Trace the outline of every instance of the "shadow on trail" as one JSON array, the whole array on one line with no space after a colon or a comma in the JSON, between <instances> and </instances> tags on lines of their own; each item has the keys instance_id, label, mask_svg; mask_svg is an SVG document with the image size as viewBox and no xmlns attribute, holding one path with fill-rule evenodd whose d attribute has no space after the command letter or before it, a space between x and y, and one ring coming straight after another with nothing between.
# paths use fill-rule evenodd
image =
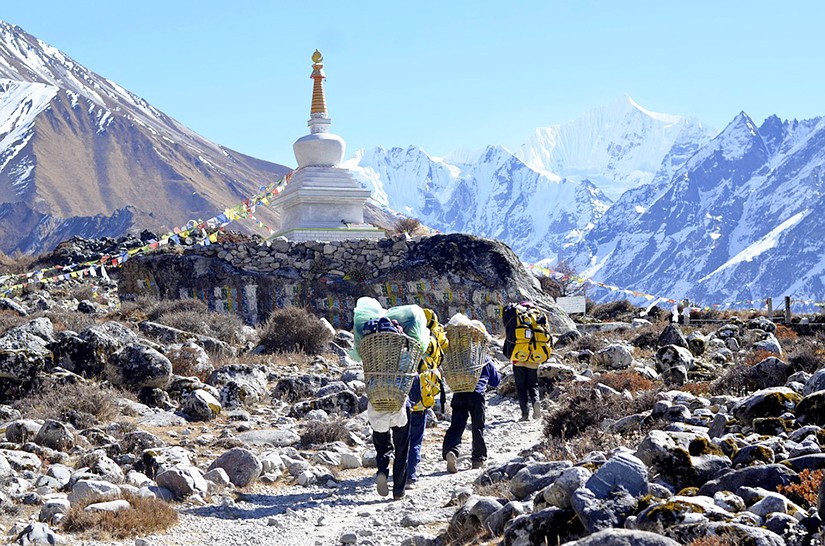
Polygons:
<instances>
[{"instance_id":1,"label":"shadow on trail","mask_svg":"<svg viewBox=\"0 0 825 546\"><path fill-rule=\"evenodd\" d=\"M342 480L337 488L323 489L315 489L299 493L272 494L260 493L242 493L237 495L237 504L230 506L225 505L197 507L181 511L185 514L222 519L259 519L285 514L289 510L297 512L322 506L367 506L386 503L388 499L376 496L372 499L354 499L355 494L365 493L364 489L374 491L374 477L368 476L356 479ZM279 489L279 491L286 491L300 486L292 485Z\"/></svg>"}]
</instances>

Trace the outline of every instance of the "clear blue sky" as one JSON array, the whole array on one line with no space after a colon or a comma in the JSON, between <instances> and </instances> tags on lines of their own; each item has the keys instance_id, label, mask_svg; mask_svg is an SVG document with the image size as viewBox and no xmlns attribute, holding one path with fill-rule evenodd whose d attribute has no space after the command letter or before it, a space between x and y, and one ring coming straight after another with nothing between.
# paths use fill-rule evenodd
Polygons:
<instances>
[{"instance_id":1,"label":"clear blue sky","mask_svg":"<svg viewBox=\"0 0 825 546\"><path fill-rule=\"evenodd\" d=\"M347 158L360 147L416 145L435 156L457 149L499 144L514 150L538 127L561 123L626 94L651 111L695 116L720 129L743 109L759 123L769 114L801 119L825 114L825 63L822 42L825 1L805 0L795 2L720 0L665 1L661 0L540 0L506 2L425 0L410 2L375 1L179 0L120 2L98 0L5 2L0 5L0 19L19 26L107 78L112 79L210 140L256 157L294 166L291 144L306 132L311 90L310 55L316 47L325 54L327 100L334 131L348 142Z\"/></svg>"}]
</instances>

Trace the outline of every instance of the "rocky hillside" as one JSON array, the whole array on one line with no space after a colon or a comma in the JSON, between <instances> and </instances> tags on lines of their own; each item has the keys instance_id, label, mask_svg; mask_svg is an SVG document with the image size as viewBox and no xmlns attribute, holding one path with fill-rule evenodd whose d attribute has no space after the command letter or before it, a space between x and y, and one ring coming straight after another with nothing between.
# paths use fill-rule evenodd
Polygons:
<instances>
[{"instance_id":1,"label":"rocky hillside","mask_svg":"<svg viewBox=\"0 0 825 546\"><path fill-rule=\"evenodd\" d=\"M0 250L6 253L50 251L58 243L75 235L88 237L117 236L146 228L163 232L193 219L210 218L225 208L236 205L289 170L285 167L252 158L208 141L112 81L89 70L69 56L15 26L0 22L0 207Z\"/></svg>"},{"instance_id":2,"label":"rocky hillside","mask_svg":"<svg viewBox=\"0 0 825 546\"><path fill-rule=\"evenodd\" d=\"M68 283L0 302L0 375L3 387L0 414L5 441L0 448L1 525L15 544L151 545L172 544L372 544L435 545L468 543L598 545L615 543L688 546L752 544L776 546L813 544L822 525L817 500L825 459L822 403L825 398L825 363L817 337L804 337L762 318L724 322L699 329L637 319L618 330L567 336L540 370L544 420L519 423L511 369L498 350L492 351L505 377L499 389L487 393L487 468L471 469L463 456L456 474L446 474L439 449L451 413L437 404L426 433L419 485L395 503L376 494L371 433L364 412L367 400L362 368L348 356L352 333L332 330L298 309L281 310L275 327L245 328L230 316L213 313L197 300L118 302L113 287L98 277L93 285ZM293 347L295 332L305 332L306 353L271 354L272 346ZM139 522L128 530L106 522Z\"/></svg>"}]
</instances>

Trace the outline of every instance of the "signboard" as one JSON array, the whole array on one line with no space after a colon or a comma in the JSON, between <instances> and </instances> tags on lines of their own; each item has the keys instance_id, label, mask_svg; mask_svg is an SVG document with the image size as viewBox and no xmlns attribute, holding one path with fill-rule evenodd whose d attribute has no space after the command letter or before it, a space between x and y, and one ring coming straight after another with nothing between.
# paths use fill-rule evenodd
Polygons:
<instances>
[{"instance_id":1,"label":"signboard","mask_svg":"<svg viewBox=\"0 0 825 546\"><path fill-rule=\"evenodd\" d=\"M568 314L580 313L584 314L586 306L586 296L573 296L571 297L562 297L556 298L556 304Z\"/></svg>"}]
</instances>

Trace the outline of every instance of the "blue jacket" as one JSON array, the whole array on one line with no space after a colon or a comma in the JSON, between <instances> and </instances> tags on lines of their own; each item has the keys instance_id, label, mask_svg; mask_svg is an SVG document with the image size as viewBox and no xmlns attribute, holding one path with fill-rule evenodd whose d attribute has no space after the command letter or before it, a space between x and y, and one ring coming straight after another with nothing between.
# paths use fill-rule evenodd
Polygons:
<instances>
[{"instance_id":1,"label":"blue jacket","mask_svg":"<svg viewBox=\"0 0 825 546\"><path fill-rule=\"evenodd\" d=\"M488 386L494 388L500 384L501 376L496 367L494 361L491 356L485 356L485 364L481 372L479 379L475 388L475 392L484 394Z\"/></svg>"}]
</instances>

